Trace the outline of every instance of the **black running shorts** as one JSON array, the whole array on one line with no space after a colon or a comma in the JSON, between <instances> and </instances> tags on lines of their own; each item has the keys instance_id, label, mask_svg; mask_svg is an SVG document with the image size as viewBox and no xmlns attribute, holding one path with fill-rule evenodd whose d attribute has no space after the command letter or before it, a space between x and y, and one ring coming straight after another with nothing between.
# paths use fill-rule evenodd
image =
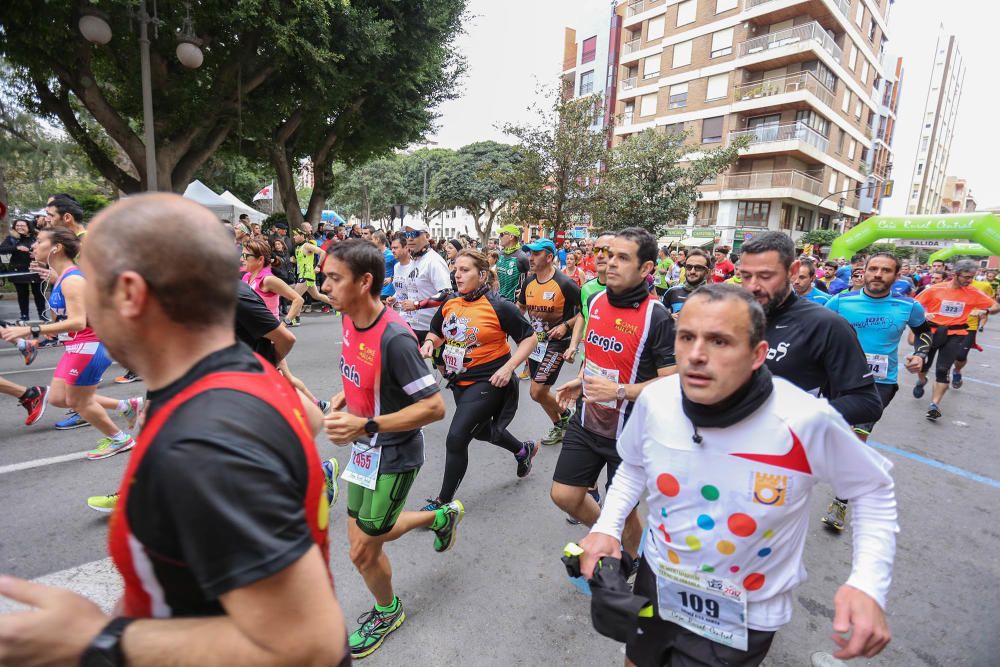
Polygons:
<instances>
[{"instance_id":1,"label":"black running shorts","mask_svg":"<svg viewBox=\"0 0 1000 667\"><path fill-rule=\"evenodd\" d=\"M551 386L555 384L564 362L563 355L568 348L568 341L550 341L547 350L540 361L528 360L529 373L533 382L544 385Z\"/></svg>"},{"instance_id":2,"label":"black running shorts","mask_svg":"<svg viewBox=\"0 0 1000 667\"><path fill-rule=\"evenodd\" d=\"M963 340L962 348L957 357L956 361L966 362L970 351L975 344L978 331L970 330Z\"/></svg>"},{"instance_id":3,"label":"black running shorts","mask_svg":"<svg viewBox=\"0 0 1000 667\"><path fill-rule=\"evenodd\" d=\"M735 667L757 667L765 658L770 648L775 632L749 629L748 651L743 651L714 642L673 623L661 619L658 614L657 591L655 575L645 561L641 560L634 586L635 593L653 601L654 613L651 617L640 617L636 628L631 632L626 644L626 656L638 667L703 667L707 665L723 665Z\"/></svg>"},{"instance_id":4,"label":"black running shorts","mask_svg":"<svg viewBox=\"0 0 1000 667\"><path fill-rule=\"evenodd\" d=\"M615 440L591 433L582 427L578 418L575 414L567 426L553 476L555 482L575 487L592 488L597 482L602 469L607 468L607 477L606 488L610 485L621 459L617 452Z\"/></svg>"}]
</instances>

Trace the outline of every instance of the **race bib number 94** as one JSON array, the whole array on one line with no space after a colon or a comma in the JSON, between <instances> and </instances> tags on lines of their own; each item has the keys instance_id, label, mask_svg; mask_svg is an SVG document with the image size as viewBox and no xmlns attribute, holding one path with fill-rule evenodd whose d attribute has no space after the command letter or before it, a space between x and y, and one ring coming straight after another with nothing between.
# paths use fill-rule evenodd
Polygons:
<instances>
[{"instance_id":1,"label":"race bib number 94","mask_svg":"<svg viewBox=\"0 0 1000 667\"><path fill-rule=\"evenodd\" d=\"M872 354L866 354L866 357L869 367L871 373L874 378L883 380L887 378L888 373L889 359L888 355Z\"/></svg>"}]
</instances>

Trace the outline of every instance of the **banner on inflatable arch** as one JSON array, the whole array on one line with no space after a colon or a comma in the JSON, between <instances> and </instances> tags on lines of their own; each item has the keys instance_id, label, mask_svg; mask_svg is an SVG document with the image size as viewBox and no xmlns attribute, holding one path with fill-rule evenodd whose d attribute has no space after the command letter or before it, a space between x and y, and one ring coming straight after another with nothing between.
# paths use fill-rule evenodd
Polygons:
<instances>
[{"instance_id":1,"label":"banner on inflatable arch","mask_svg":"<svg viewBox=\"0 0 1000 667\"><path fill-rule=\"evenodd\" d=\"M941 261L946 261L956 256L987 257L999 254L979 244L970 244L958 243L933 253L928 257L928 262Z\"/></svg>"},{"instance_id":2,"label":"banner on inflatable arch","mask_svg":"<svg viewBox=\"0 0 1000 667\"><path fill-rule=\"evenodd\" d=\"M830 259L849 259L858 251L874 243L887 239L949 239L970 241L983 247L991 254L1000 255L1000 216L990 213L969 213L965 214L910 216L874 216L854 227L836 239L831 246Z\"/></svg>"}]
</instances>

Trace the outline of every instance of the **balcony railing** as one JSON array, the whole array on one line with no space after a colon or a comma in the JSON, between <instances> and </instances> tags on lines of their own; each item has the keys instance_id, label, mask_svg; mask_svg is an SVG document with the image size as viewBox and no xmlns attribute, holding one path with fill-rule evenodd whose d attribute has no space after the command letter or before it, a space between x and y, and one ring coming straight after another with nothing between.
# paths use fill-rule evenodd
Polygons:
<instances>
[{"instance_id":1,"label":"balcony railing","mask_svg":"<svg viewBox=\"0 0 1000 667\"><path fill-rule=\"evenodd\" d=\"M620 113L615 116L618 126L628 126L633 124L634 118L634 111L627 111Z\"/></svg>"},{"instance_id":2,"label":"balcony railing","mask_svg":"<svg viewBox=\"0 0 1000 667\"><path fill-rule=\"evenodd\" d=\"M849 17L850 3L848 0L831 0L838 8L845 17ZM745 9L750 9L776 0L746 0L745 5Z\"/></svg>"},{"instance_id":3,"label":"balcony railing","mask_svg":"<svg viewBox=\"0 0 1000 667\"><path fill-rule=\"evenodd\" d=\"M798 73L735 86L733 99L735 102L807 90L828 106L833 107L835 100L833 92L824 86L811 72L805 71Z\"/></svg>"},{"instance_id":4,"label":"balcony railing","mask_svg":"<svg viewBox=\"0 0 1000 667\"><path fill-rule=\"evenodd\" d=\"M817 196L823 196L823 183L801 171L791 170L759 172L728 174L723 179L723 190L759 190L781 188L791 188L804 191Z\"/></svg>"},{"instance_id":5,"label":"balcony railing","mask_svg":"<svg viewBox=\"0 0 1000 667\"><path fill-rule=\"evenodd\" d=\"M637 51L641 48L641 38L637 38L627 42L623 46L623 55L628 55Z\"/></svg>"},{"instance_id":6,"label":"balcony railing","mask_svg":"<svg viewBox=\"0 0 1000 667\"><path fill-rule=\"evenodd\" d=\"M631 90L637 87L638 83L638 76L633 76L623 79L621 82L621 87L622 91L626 91Z\"/></svg>"},{"instance_id":7,"label":"balcony railing","mask_svg":"<svg viewBox=\"0 0 1000 667\"><path fill-rule=\"evenodd\" d=\"M645 10L646 2L643 0L635 0L632 2L630 2L626 9L626 19L640 13Z\"/></svg>"},{"instance_id":8,"label":"balcony railing","mask_svg":"<svg viewBox=\"0 0 1000 667\"><path fill-rule=\"evenodd\" d=\"M766 125L746 130L730 132L729 136L730 142L740 137L747 136L751 138L751 145L798 140L815 147L822 152L826 152L829 143L828 139L804 122L799 121L794 123Z\"/></svg>"},{"instance_id":9,"label":"balcony railing","mask_svg":"<svg viewBox=\"0 0 1000 667\"><path fill-rule=\"evenodd\" d=\"M838 63L842 60L843 51L817 21L802 25L759 36L741 43L737 54L741 57L755 54L766 50L809 41L815 41L824 50L831 54Z\"/></svg>"}]
</instances>

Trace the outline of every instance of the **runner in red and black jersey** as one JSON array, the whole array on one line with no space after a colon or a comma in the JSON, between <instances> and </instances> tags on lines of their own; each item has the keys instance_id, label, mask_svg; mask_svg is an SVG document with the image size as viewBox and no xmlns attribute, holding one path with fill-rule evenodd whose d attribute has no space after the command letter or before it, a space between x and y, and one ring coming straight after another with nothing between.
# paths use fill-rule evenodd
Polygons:
<instances>
[{"instance_id":1,"label":"runner in red and black jersey","mask_svg":"<svg viewBox=\"0 0 1000 667\"><path fill-rule=\"evenodd\" d=\"M572 412L561 408L550 389L555 383L564 361L564 354L569 347L574 323L579 315L580 287L558 269L554 263L556 248L550 239L542 239L524 247L524 251L530 251L530 261L533 273L518 295L518 307L527 315L539 341L528 362L531 378L530 395L543 409L553 423L553 428L540 442L544 445L560 444Z\"/></svg>"},{"instance_id":2,"label":"runner in red and black jersey","mask_svg":"<svg viewBox=\"0 0 1000 667\"><path fill-rule=\"evenodd\" d=\"M351 558L375 599L374 607L359 618L359 627L348 637L352 656L365 657L379 648L387 635L404 623L405 613L392 587L392 570L382 545L418 528L430 528L435 534L434 551L443 552L454 546L459 522L464 515L464 505L456 499L432 511L403 512L407 496L424 460L422 426L443 418L446 410L436 382L419 351L416 334L393 309L381 303L380 294L384 279L384 257L371 242L351 238L332 247L322 268L326 278L322 288L343 316L343 340L340 366L344 390L330 400L336 411L325 418L326 434L335 445L352 445L351 457L342 477L348 484L348 534Z\"/></svg>"},{"instance_id":3,"label":"runner in red and black jersey","mask_svg":"<svg viewBox=\"0 0 1000 667\"><path fill-rule=\"evenodd\" d=\"M617 233L612 241L607 273L607 289L590 297L588 322L584 337L584 358L580 376L556 390L560 406L566 407L576 400L578 408L567 429L554 474L551 495L557 505L580 522L591 527L600 514L600 506L586 491L595 485L602 469L606 467L609 486L621 461L616 448L616 440L629 416L634 402L646 384L674 372L674 321L666 307L646 288L646 277L654 270L657 252L656 240L647 232L634 227ZM627 522L623 541L625 549L633 556L637 555L642 529L634 511Z\"/></svg>"},{"instance_id":4,"label":"runner in red and black jersey","mask_svg":"<svg viewBox=\"0 0 1000 667\"><path fill-rule=\"evenodd\" d=\"M171 193L132 196L103 211L92 224L82 253L88 320L114 357L141 374L150 390L146 419L120 488L121 498L111 518L108 547L125 586L113 620L88 600L69 592L17 580L4 580L0 593L38 608L33 613L0 618L0 654L5 664L170 665L189 666L347 664L346 629L327 566L327 506L313 432L322 425L319 410L304 404L287 381L235 339L233 329L238 265L230 239L209 210ZM212 272L190 270L208 266Z\"/></svg>"},{"instance_id":5,"label":"runner in red and black jersey","mask_svg":"<svg viewBox=\"0 0 1000 667\"><path fill-rule=\"evenodd\" d=\"M459 293L445 301L432 318L428 338L422 349L424 357L430 357L434 348L441 348L445 375L454 394L456 409L446 440L446 464L440 493L424 509L435 509L451 502L468 468L468 448L473 438L490 442L511 452L517 460L517 477L527 477L538 447L536 442L518 440L507 429L517 410L519 393L517 381L511 382L512 372L526 360L537 344L533 329L512 303L490 289L488 258L480 252L466 249L460 251L455 258L455 278ZM518 343L517 351L511 356L508 336Z\"/></svg>"}]
</instances>

